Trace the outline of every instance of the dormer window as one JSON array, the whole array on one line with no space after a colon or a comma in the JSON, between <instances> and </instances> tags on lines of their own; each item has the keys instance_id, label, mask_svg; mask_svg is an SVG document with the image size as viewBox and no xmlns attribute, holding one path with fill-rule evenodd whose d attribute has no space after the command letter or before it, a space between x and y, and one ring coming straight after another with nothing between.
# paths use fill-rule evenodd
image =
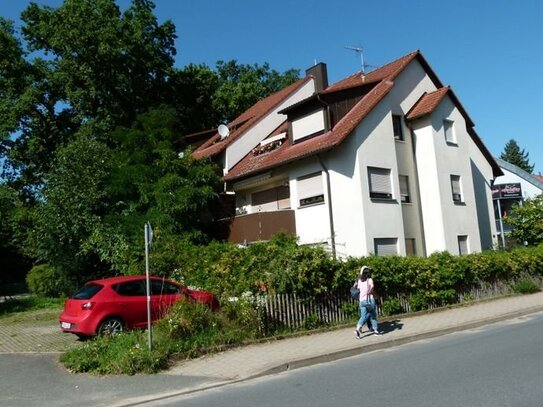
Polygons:
<instances>
[{"instance_id":1,"label":"dormer window","mask_svg":"<svg viewBox=\"0 0 543 407\"><path fill-rule=\"evenodd\" d=\"M305 138L323 133L325 130L325 109L320 109L318 110L292 120L291 125L293 141L294 142Z\"/></svg>"}]
</instances>

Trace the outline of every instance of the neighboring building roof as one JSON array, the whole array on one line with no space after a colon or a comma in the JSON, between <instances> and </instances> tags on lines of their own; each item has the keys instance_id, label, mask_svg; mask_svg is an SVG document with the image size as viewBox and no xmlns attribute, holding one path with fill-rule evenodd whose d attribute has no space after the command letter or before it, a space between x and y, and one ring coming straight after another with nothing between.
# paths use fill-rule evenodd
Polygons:
<instances>
[{"instance_id":1,"label":"neighboring building roof","mask_svg":"<svg viewBox=\"0 0 543 407\"><path fill-rule=\"evenodd\" d=\"M281 90L259 101L227 125L229 126L230 132L229 136L221 140L221 138L217 131L213 132L216 133L199 147L195 150L193 154L195 158L210 157L218 154L223 151L230 144L239 137L273 109L285 100L286 98L299 89L311 79L311 77L306 77L301 79Z\"/></svg>"},{"instance_id":2,"label":"neighboring building roof","mask_svg":"<svg viewBox=\"0 0 543 407\"><path fill-rule=\"evenodd\" d=\"M494 158L500 167L516 175L530 183L543 191L543 177L531 174L527 172L519 167L499 158Z\"/></svg>"}]
</instances>

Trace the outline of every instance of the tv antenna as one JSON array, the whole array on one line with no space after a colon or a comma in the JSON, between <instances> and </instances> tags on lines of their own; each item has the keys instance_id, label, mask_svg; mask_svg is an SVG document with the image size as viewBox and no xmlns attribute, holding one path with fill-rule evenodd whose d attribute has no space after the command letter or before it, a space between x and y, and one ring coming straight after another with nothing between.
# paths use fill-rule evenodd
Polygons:
<instances>
[{"instance_id":1,"label":"tv antenna","mask_svg":"<svg viewBox=\"0 0 543 407\"><path fill-rule=\"evenodd\" d=\"M369 65L366 65L364 61L363 50L363 48L359 47L348 46L344 46L345 49L351 50L353 51L360 56L361 62L361 68L362 76L363 74L364 76L366 67L369 67Z\"/></svg>"}]
</instances>

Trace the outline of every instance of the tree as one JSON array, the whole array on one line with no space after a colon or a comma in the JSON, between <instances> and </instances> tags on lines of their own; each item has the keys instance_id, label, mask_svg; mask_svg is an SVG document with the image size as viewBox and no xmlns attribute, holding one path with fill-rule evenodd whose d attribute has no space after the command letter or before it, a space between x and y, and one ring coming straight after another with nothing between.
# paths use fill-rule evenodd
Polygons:
<instances>
[{"instance_id":1,"label":"tree","mask_svg":"<svg viewBox=\"0 0 543 407\"><path fill-rule=\"evenodd\" d=\"M183 134L207 129L238 115L253 103L297 79L297 71L291 70L281 74L266 65L239 65L234 61L217 64L216 71L202 65L190 65L182 69L173 67L175 28L169 20L159 25L153 13L154 3L150 0L132 0L130 6L122 13L114 0L65 0L60 7L53 8L32 3L22 14L22 27L19 34L11 22L0 18L0 160L3 166L2 177L18 198L13 244L38 263L46 263L76 277L93 277L102 273L142 271L143 224L149 220L155 229L155 251L169 251L169 243L182 241L204 243L209 241L205 212L220 187L220 171L207 160L193 160L183 144Z\"/></svg>"},{"instance_id":2,"label":"tree","mask_svg":"<svg viewBox=\"0 0 543 407\"><path fill-rule=\"evenodd\" d=\"M526 242L530 245L536 245L543 242L543 194L525 201L522 206L514 206L510 214L503 219L508 224L512 226L511 236L522 244Z\"/></svg>"},{"instance_id":3,"label":"tree","mask_svg":"<svg viewBox=\"0 0 543 407\"><path fill-rule=\"evenodd\" d=\"M217 61L217 71L220 83L213 99L213 105L223 120L227 122L233 119L258 101L271 94L278 91L296 81L299 76L299 70L291 69L282 74L270 68L267 62L261 66L257 65L240 65L234 60L226 62L222 61Z\"/></svg>"},{"instance_id":4,"label":"tree","mask_svg":"<svg viewBox=\"0 0 543 407\"><path fill-rule=\"evenodd\" d=\"M154 3L148 0L134 0L125 12L121 13L114 0L66 0L59 8L52 8L32 3L22 14L22 32L26 46L25 51L15 34L12 23L0 21L1 63L7 62L8 70L0 69L0 85L8 85L0 93L0 107L1 139L7 159L4 175L24 186L30 191L40 187L49 169L56 149L70 142L83 124L91 126L94 136L102 139L117 126L129 126L138 115L171 100L174 93L170 81L173 70L175 29L170 20L159 26L153 13ZM8 137L15 132L21 133L13 142ZM32 59L30 55L41 55Z\"/></svg>"},{"instance_id":5,"label":"tree","mask_svg":"<svg viewBox=\"0 0 543 407\"><path fill-rule=\"evenodd\" d=\"M529 153L524 150L525 149L520 150L520 147L514 139L510 139L507 143L500 157L501 159L519 167L520 168L531 174L533 171L534 165L529 163L529 158L528 160Z\"/></svg>"}]
</instances>

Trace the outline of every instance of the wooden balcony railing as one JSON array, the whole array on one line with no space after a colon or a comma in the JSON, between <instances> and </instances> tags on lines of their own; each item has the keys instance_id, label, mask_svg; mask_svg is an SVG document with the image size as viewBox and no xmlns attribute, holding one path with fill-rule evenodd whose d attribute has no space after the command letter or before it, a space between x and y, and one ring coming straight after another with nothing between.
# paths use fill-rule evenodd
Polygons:
<instances>
[{"instance_id":1,"label":"wooden balcony railing","mask_svg":"<svg viewBox=\"0 0 543 407\"><path fill-rule=\"evenodd\" d=\"M222 228L226 228L228 236L227 241L241 244L269 240L272 236L282 232L287 234L296 235L296 231L294 210L282 210L273 212L262 212L237 216L232 219L226 220L221 220Z\"/></svg>"}]
</instances>

